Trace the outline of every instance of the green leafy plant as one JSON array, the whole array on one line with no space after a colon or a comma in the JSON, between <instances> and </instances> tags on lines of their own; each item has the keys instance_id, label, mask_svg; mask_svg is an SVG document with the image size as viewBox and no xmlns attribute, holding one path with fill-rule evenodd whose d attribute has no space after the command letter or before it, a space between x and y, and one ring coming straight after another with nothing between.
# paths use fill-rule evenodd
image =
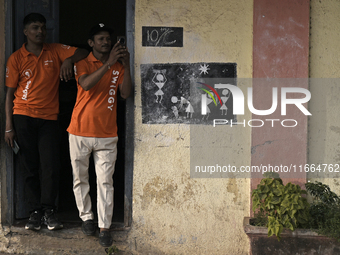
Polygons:
<instances>
[{"instance_id":1,"label":"green leafy plant","mask_svg":"<svg viewBox=\"0 0 340 255\"><path fill-rule=\"evenodd\" d=\"M329 186L320 182L309 183L310 182L305 184L307 190L312 196L314 200L310 207L310 216L311 214L310 228L314 229L317 233L331 237L336 239L340 242L340 197L336 194L330 190Z\"/></svg>"},{"instance_id":2,"label":"green leafy plant","mask_svg":"<svg viewBox=\"0 0 340 255\"><path fill-rule=\"evenodd\" d=\"M308 226L308 222L310 217L309 212L309 204L306 198L301 195L308 193L306 191L301 189L299 185L288 183L285 186L277 173L265 173L264 178L252 193L252 204L253 202L252 210L255 212L256 218L267 218L267 222L266 225L268 229L268 236L276 235L276 236L279 241L281 237L280 235L284 228L288 228L292 231L299 227L304 227Z\"/></svg>"},{"instance_id":3,"label":"green leafy plant","mask_svg":"<svg viewBox=\"0 0 340 255\"><path fill-rule=\"evenodd\" d=\"M114 255L114 254L119 252L119 250L115 245L113 246L112 246L108 248L105 249L106 254L109 255Z\"/></svg>"},{"instance_id":4,"label":"green leafy plant","mask_svg":"<svg viewBox=\"0 0 340 255\"><path fill-rule=\"evenodd\" d=\"M313 183L311 182L305 183L306 189L314 198L315 199L322 203L326 205L340 204L340 200L339 196L335 193L331 191L329 186L320 182L317 182L317 181Z\"/></svg>"}]
</instances>

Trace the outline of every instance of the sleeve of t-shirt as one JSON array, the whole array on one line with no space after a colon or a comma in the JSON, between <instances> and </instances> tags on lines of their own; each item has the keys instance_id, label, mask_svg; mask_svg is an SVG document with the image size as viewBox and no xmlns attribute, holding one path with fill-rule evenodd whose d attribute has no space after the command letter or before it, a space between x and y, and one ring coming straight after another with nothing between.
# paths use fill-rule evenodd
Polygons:
<instances>
[{"instance_id":1,"label":"sleeve of t-shirt","mask_svg":"<svg viewBox=\"0 0 340 255\"><path fill-rule=\"evenodd\" d=\"M19 78L20 76L18 64L13 55L13 53L9 58L7 62L6 69L6 85L7 87L16 88L18 85Z\"/></svg>"},{"instance_id":2,"label":"sleeve of t-shirt","mask_svg":"<svg viewBox=\"0 0 340 255\"><path fill-rule=\"evenodd\" d=\"M59 58L61 61L62 62L66 59L72 56L75 52L77 48L72 46L57 43L53 43L52 45L54 49L57 53Z\"/></svg>"},{"instance_id":3,"label":"sleeve of t-shirt","mask_svg":"<svg viewBox=\"0 0 340 255\"><path fill-rule=\"evenodd\" d=\"M86 60L84 60L86 59L82 60L74 64L74 70L76 81L78 82L79 77L80 77L85 74L89 74L89 72Z\"/></svg>"}]
</instances>

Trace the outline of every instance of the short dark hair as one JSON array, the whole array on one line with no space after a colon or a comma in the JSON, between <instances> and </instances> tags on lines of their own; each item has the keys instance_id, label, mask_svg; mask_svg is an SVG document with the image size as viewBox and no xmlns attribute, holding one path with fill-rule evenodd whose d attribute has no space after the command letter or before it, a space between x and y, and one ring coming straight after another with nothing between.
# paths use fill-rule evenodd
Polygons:
<instances>
[{"instance_id":1,"label":"short dark hair","mask_svg":"<svg viewBox=\"0 0 340 255\"><path fill-rule=\"evenodd\" d=\"M45 23L46 25L46 19L42 14L38 13L31 13L27 15L26 15L23 21L23 23L24 27L32 23L37 22Z\"/></svg>"}]
</instances>

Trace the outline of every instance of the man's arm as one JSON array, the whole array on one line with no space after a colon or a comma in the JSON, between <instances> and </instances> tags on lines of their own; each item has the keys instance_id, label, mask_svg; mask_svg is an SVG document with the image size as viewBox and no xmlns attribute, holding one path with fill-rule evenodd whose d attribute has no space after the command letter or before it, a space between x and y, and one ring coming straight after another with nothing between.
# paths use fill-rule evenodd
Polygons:
<instances>
[{"instance_id":1,"label":"man's arm","mask_svg":"<svg viewBox=\"0 0 340 255\"><path fill-rule=\"evenodd\" d=\"M72 56L66 59L65 60L62 64L60 70L60 78L61 80L65 80L66 82L71 79L73 72L73 64L83 59L88 56L89 52L85 49L78 48Z\"/></svg>"},{"instance_id":2,"label":"man's arm","mask_svg":"<svg viewBox=\"0 0 340 255\"><path fill-rule=\"evenodd\" d=\"M5 106L6 121L5 138L5 142L10 146L13 148L14 146L15 131L14 129L12 115L13 117L13 108L14 104L13 102L14 98L14 94L16 90L16 88L13 88L7 87L6 99Z\"/></svg>"},{"instance_id":3,"label":"man's arm","mask_svg":"<svg viewBox=\"0 0 340 255\"><path fill-rule=\"evenodd\" d=\"M79 77L78 82L81 87L86 91L87 91L94 87L109 69L110 66L115 64L119 58L123 58L126 53L126 49L118 43L116 43L112 49L109 56L108 60L98 69L94 72L90 74L85 74Z\"/></svg>"}]
</instances>

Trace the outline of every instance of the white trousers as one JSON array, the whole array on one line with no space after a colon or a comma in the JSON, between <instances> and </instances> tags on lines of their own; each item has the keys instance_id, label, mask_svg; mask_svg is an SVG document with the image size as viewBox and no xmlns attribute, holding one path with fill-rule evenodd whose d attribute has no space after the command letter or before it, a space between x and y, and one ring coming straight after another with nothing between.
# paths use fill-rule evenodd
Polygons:
<instances>
[{"instance_id":1,"label":"white trousers","mask_svg":"<svg viewBox=\"0 0 340 255\"><path fill-rule=\"evenodd\" d=\"M88 168L89 170L89 159L92 153L93 156L97 180L97 200L98 222L99 228L110 228L113 214L114 199L113 176L115 168L115 163L117 156L117 147L118 137L103 138L87 137L78 136L70 134L69 137L70 151L70 155L73 172L73 189L80 218L84 221L94 219L92 208L91 199L89 193L90 190Z\"/></svg>"}]
</instances>

